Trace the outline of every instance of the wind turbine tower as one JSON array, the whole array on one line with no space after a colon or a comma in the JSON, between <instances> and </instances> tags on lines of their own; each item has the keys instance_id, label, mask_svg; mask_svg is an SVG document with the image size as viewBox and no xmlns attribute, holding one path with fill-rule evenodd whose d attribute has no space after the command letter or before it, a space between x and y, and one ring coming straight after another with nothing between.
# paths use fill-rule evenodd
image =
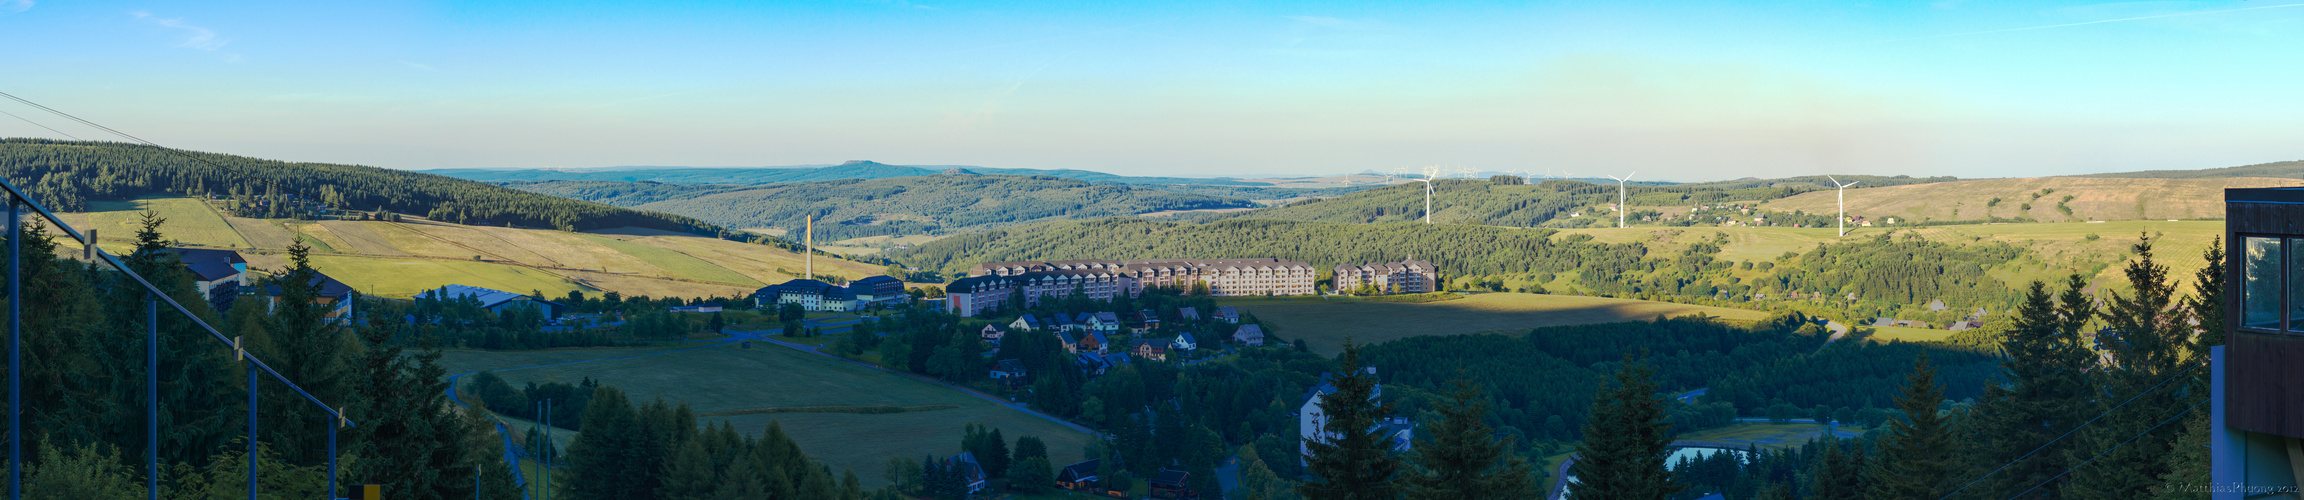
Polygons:
<instances>
[{"instance_id":1,"label":"wind turbine tower","mask_svg":"<svg viewBox=\"0 0 2304 500\"><path fill-rule=\"evenodd\" d=\"M1856 185L1859 181L1841 184L1834 178L1828 175L1828 177L1836 186L1838 196L1839 214L1836 222L1838 226L1838 232L1840 237L1845 237L1845 201L1844 188Z\"/></svg>"},{"instance_id":2,"label":"wind turbine tower","mask_svg":"<svg viewBox=\"0 0 2304 500\"><path fill-rule=\"evenodd\" d=\"M1628 208L1625 204L1625 182L1629 180L1637 172L1632 172L1621 178L1617 178L1613 176L1608 177L1619 182L1619 202L1616 207L1620 217L1619 228L1627 228L1626 217L1628 213Z\"/></svg>"},{"instance_id":3,"label":"wind turbine tower","mask_svg":"<svg viewBox=\"0 0 2304 500\"><path fill-rule=\"evenodd\" d=\"M1425 184L1426 198L1423 218L1425 224L1430 224L1432 209L1431 204L1433 193L1433 180L1439 172L1439 166L1428 166L1423 169L1424 178L1418 180Z\"/></svg>"}]
</instances>

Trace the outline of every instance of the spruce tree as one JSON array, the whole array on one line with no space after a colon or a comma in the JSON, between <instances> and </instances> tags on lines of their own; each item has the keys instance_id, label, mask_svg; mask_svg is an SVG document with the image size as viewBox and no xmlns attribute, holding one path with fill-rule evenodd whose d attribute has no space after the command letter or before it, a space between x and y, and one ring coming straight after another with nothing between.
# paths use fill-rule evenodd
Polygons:
<instances>
[{"instance_id":1,"label":"spruce tree","mask_svg":"<svg viewBox=\"0 0 2304 500\"><path fill-rule=\"evenodd\" d=\"M2225 282L2225 255L2224 244L2218 236L2202 254L2203 267L2195 272L2193 293L2185 302L2186 307L2191 311L2200 331L2198 338L2193 343L2200 357L2205 357L2207 347L2224 344L2225 312L2224 290Z\"/></svg>"},{"instance_id":2,"label":"spruce tree","mask_svg":"<svg viewBox=\"0 0 2304 500\"><path fill-rule=\"evenodd\" d=\"M1335 390L1319 398L1318 409L1326 419L1320 430L1324 438L1304 441L1310 452L1305 471L1314 478L1298 486L1298 492L1307 498L1319 500L1391 499L1399 495L1395 482L1401 459L1378 425L1392 410L1391 405L1377 398L1377 375L1363 370L1359 363L1359 348L1348 339L1337 362L1337 371L1331 380Z\"/></svg>"},{"instance_id":3,"label":"spruce tree","mask_svg":"<svg viewBox=\"0 0 2304 500\"><path fill-rule=\"evenodd\" d=\"M1953 445L1949 423L1936 411L1943 401L1942 390L1935 382L1935 371L1924 353L1916 360L1907 385L1896 404L1906 417L1889 420L1889 432L1879 440L1878 458L1870 469L1871 481L1868 498L1888 500L1936 500L1941 498L1951 465Z\"/></svg>"},{"instance_id":4,"label":"spruce tree","mask_svg":"<svg viewBox=\"0 0 2304 500\"><path fill-rule=\"evenodd\" d=\"M1815 462L1810 476L1811 485L1807 500L1859 500L1864 498L1864 486L1861 472L1864 468L1864 456L1861 451L1848 452L1844 450L1845 444L1828 437L1822 443L1825 451L1820 460Z\"/></svg>"},{"instance_id":5,"label":"spruce tree","mask_svg":"<svg viewBox=\"0 0 2304 500\"><path fill-rule=\"evenodd\" d=\"M2077 441L2071 439L2055 440L2087 419L2096 393L2087 372L2096 367L2096 356L2083 344L2079 332L2096 316L2094 301L2083 291L2089 283L2083 276L2071 275L2066 279L2065 290L2051 297L2044 282L2032 282L2002 342L2004 385L1989 385L1973 411L1978 420L1966 445L1968 481L1962 481L1966 493L2006 499L2031 488L2034 499L2050 497L2064 488L2055 483L2036 489L2072 465L2069 452ZM2070 481L2069 475L2057 482Z\"/></svg>"},{"instance_id":6,"label":"spruce tree","mask_svg":"<svg viewBox=\"0 0 2304 500\"><path fill-rule=\"evenodd\" d=\"M294 382L312 396L323 401L344 401L346 354L351 351L350 340L337 321L326 316L339 304L321 302L321 274L311 266L309 248L299 242L289 247L289 268L267 286L280 289L267 332L269 337L256 342L254 351L282 376ZM326 425L332 425L325 413L315 406L306 404L264 404L259 413L271 439L282 444L282 456L292 463L305 464L318 463L324 460ZM294 401L305 398L284 384L265 383L263 399L271 401ZM335 300L353 300L348 294Z\"/></svg>"},{"instance_id":7,"label":"spruce tree","mask_svg":"<svg viewBox=\"0 0 2304 500\"><path fill-rule=\"evenodd\" d=\"M633 462L636 434L641 432L634 409L622 391L609 386L600 386L595 389L582 414L583 430L570 445L564 473L571 478L564 493L553 495L571 500L606 500L644 497L654 492L638 488L638 482L630 475L648 470L652 465Z\"/></svg>"},{"instance_id":8,"label":"spruce tree","mask_svg":"<svg viewBox=\"0 0 2304 500\"><path fill-rule=\"evenodd\" d=\"M1459 499L1464 500L1528 498L1536 494L1529 467L1525 460L1511 453L1508 443L1497 438L1493 429L1487 423L1489 408L1485 393L1469 380L1460 379L1450 382L1453 389L1448 395L1450 399L1438 406L1440 420L1426 425L1427 432L1420 434L1407 459L1415 466L1401 475L1404 489L1410 499L1427 500Z\"/></svg>"},{"instance_id":9,"label":"spruce tree","mask_svg":"<svg viewBox=\"0 0 2304 500\"><path fill-rule=\"evenodd\" d=\"M2074 470L2065 497L2081 499L2128 499L2145 497L2168 470L2165 459L2184 427L2159 424L2191 406L2207 388L2200 360L2192 357L2193 327L2187 323L2189 317L2176 309L2175 287L2167 280L2167 267L2153 261L2152 240L2146 235L2132 248L2138 256L2123 269L2133 292L2125 295L2115 292L2104 315L2107 331L2097 339L2099 347L2111 352L2113 364L2094 371L2104 393L2127 400L2127 404L2114 409L2118 399L2094 398L2088 415L2110 410L2103 418L2076 433L2077 445L2067 450L2071 463L2088 462Z\"/></svg>"},{"instance_id":10,"label":"spruce tree","mask_svg":"<svg viewBox=\"0 0 2304 500\"><path fill-rule=\"evenodd\" d=\"M1664 410L1666 403L1659 394L1654 378L1656 369L1627 355L1615 373L1610 387L1596 394L1583 432L1585 440L1580 442L1570 472L1578 481L1569 487L1575 497L1638 500L1661 500L1685 487L1673 481L1665 465L1673 438Z\"/></svg>"},{"instance_id":11,"label":"spruce tree","mask_svg":"<svg viewBox=\"0 0 2304 500\"><path fill-rule=\"evenodd\" d=\"M711 457L706 450L702 440L692 440L682 445L667 466L657 497L666 500L709 500L719 479Z\"/></svg>"}]
</instances>

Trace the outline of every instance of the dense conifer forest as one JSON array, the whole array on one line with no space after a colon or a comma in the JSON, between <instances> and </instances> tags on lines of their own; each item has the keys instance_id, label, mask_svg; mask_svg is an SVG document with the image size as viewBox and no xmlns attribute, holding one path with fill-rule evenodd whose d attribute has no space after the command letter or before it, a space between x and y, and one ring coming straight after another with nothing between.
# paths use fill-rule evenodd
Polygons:
<instances>
[{"instance_id":1,"label":"dense conifer forest","mask_svg":"<svg viewBox=\"0 0 2304 500\"><path fill-rule=\"evenodd\" d=\"M722 234L721 228L688 217L643 211L532 193L442 176L356 165L286 162L222 154L164 150L148 146L114 142L0 138L0 174L54 211L86 211L90 201L124 200L142 196L166 194L259 201L299 201L327 209L419 215L447 222L572 230L589 230L631 226L705 235Z\"/></svg>"},{"instance_id":2,"label":"dense conifer forest","mask_svg":"<svg viewBox=\"0 0 2304 500\"><path fill-rule=\"evenodd\" d=\"M1613 212L1600 213L1618 201L1618 186L1571 180L1543 180L1533 183L1522 177L1503 175L1483 180L1445 179L1433 181L1431 200L1432 222L1518 227L1582 227L1604 224L1612 226L1616 219ZM1367 190L1336 197L1300 201L1283 206L1250 211L1203 216L1199 220L1240 219L1271 219L1355 223L1422 220L1425 213L1425 185L1412 182ZM1626 204L1636 207L1684 207L1770 200L1829 188L1821 176L1780 179L1732 181L1692 184L1632 183L1624 188ZM1843 182L1862 180L1867 187L1944 181L1952 178L1928 178L1860 176L1841 178ZM1768 214L1782 226L1797 223L1785 216L1796 216L1811 224L1831 222L1831 214Z\"/></svg>"}]
</instances>

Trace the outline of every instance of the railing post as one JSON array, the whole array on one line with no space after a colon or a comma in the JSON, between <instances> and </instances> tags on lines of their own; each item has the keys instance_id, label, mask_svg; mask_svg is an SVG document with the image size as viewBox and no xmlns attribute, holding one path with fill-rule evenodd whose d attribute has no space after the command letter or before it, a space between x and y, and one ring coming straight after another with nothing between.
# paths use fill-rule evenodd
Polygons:
<instances>
[{"instance_id":1,"label":"railing post","mask_svg":"<svg viewBox=\"0 0 2304 500\"><path fill-rule=\"evenodd\" d=\"M20 354L21 320L21 223L19 213L20 198L11 196L8 205L8 264L9 378L9 499L21 500L22 439L24 435L21 423L21 358Z\"/></svg>"},{"instance_id":2,"label":"railing post","mask_svg":"<svg viewBox=\"0 0 2304 500\"><path fill-rule=\"evenodd\" d=\"M157 405L160 394L157 382L158 339L157 332L157 318L158 304L157 297L148 293L147 312L147 393L148 397L147 440L147 488L149 500L160 500L157 479L160 474L157 464L157 452L159 444L159 418Z\"/></svg>"},{"instance_id":3,"label":"railing post","mask_svg":"<svg viewBox=\"0 0 2304 500\"><path fill-rule=\"evenodd\" d=\"M249 361L248 366L248 431L247 435L248 447L247 463L248 467L247 487L249 500L258 500L258 427L258 391L259 370L254 361Z\"/></svg>"}]
</instances>

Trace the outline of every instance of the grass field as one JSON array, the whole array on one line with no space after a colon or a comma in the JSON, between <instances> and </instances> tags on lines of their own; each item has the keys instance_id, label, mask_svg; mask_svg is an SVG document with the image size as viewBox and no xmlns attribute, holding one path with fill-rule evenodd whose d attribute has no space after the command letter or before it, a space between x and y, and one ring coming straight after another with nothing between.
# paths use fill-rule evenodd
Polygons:
<instances>
[{"instance_id":1,"label":"grass field","mask_svg":"<svg viewBox=\"0 0 2304 500\"><path fill-rule=\"evenodd\" d=\"M254 268L282 269L284 249L299 240L312 248L318 268L368 294L399 296L452 283L520 292L539 290L558 295L571 290L616 291L627 296L729 297L745 294L763 285L788 280L803 270L801 255L772 247L656 231L611 231L605 236L545 230L466 226L418 220L402 223L370 221L297 221L228 217L193 198L158 197L122 202L93 202L91 212L59 214L75 227L99 229L106 249L118 253L131 249L136 220L145 209L167 218L164 235L192 246L242 249ZM818 274L857 278L881 273L883 267L829 258L818 258Z\"/></svg>"},{"instance_id":2,"label":"grass field","mask_svg":"<svg viewBox=\"0 0 2304 500\"><path fill-rule=\"evenodd\" d=\"M1988 179L1869 188L1846 189L1847 213L1874 219L1889 216L1947 221L2026 217L2045 222L2100 220L2159 220L2221 217L2224 212L2222 189L2230 187L2298 186L2298 180L2265 178L2158 179L2041 177L2033 178ZM1818 191L1766 202L1761 208L1782 211L1798 210L1813 214L1832 214L1838 207L1835 191ZM2073 214L2068 216L2055 207L2067 195L2074 196L2067 204ZM2037 198L2032 196L2046 189L2055 190ZM1995 197L2002 201L1990 207Z\"/></svg>"},{"instance_id":3,"label":"grass field","mask_svg":"<svg viewBox=\"0 0 2304 500\"><path fill-rule=\"evenodd\" d=\"M1642 242L1649 245L1652 253L1675 254L1696 242L1710 242L1724 234L1728 239L1728 243L1719 245L1723 248L1719 258L1732 261L1766 261L1774 259L1785 252L1805 252L1820 243L1827 243L1835 239L1835 228L1749 227L1635 227L1626 229L1612 228L1586 228L1561 230L1561 235L1576 234L1591 235L1597 242L1610 243Z\"/></svg>"},{"instance_id":4,"label":"grass field","mask_svg":"<svg viewBox=\"0 0 2304 500\"><path fill-rule=\"evenodd\" d=\"M1747 310L1623 299L1578 296L1505 293L1471 295L1461 299L1420 303L1402 303L1313 298L1275 298L1220 299L1219 304L1232 305L1276 327L1278 337L1305 340L1315 352L1330 355L1336 354L1347 337L1366 345L1419 335L1445 335L1492 331L1518 331L1537 327L1654 319L1657 315L1679 316L1698 312L1731 320L1752 321L1765 317L1765 313Z\"/></svg>"},{"instance_id":5,"label":"grass field","mask_svg":"<svg viewBox=\"0 0 2304 500\"><path fill-rule=\"evenodd\" d=\"M1068 428L938 385L790 349L756 344L748 350L726 345L671 352L674 348L579 349L518 352L451 351L441 359L451 374L490 369L517 387L532 381L575 382L587 376L627 391L635 400L685 401L697 412L804 406L917 406L950 405L957 409L888 414L823 413L774 413L700 419L709 422L727 421L746 433L758 433L771 421L778 421L806 451L836 468L853 469L870 488L881 484L880 471L887 457L957 454L965 422L981 422L998 428L1009 438L1033 434L1047 441L1053 458L1062 463L1074 462L1091 437ZM651 356L516 369L507 368L656 353Z\"/></svg>"},{"instance_id":6,"label":"grass field","mask_svg":"<svg viewBox=\"0 0 2304 500\"><path fill-rule=\"evenodd\" d=\"M168 197L170 198L146 198L123 202L113 201L89 202L93 211L76 220L67 220L84 229L96 229L104 242L133 242L143 212L149 210L157 213L166 220L163 227L165 237L192 245L227 248L247 248L252 247L224 219L220 214L197 199Z\"/></svg>"},{"instance_id":7,"label":"grass field","mask_svg":"<svg viewBox=\"0 0 2304 500\"><path fill-rule=\"evenodd\" d=\"M764 284L747 276L687 254L676 251L610 237L579 234L585 239L640 259L678 276L695 280L744 286L759 287Z\"/></svg>"},{"instance_id":8,"label":"grass field","mask_svg":"<svg viewBox=\"0 0 2304 500\"><path fill-rule=\"evenodd\" d=\"M1856 328L1860 330L1868 330L1872 331L1869 337L1872 341L1882 343L1894 340L1898 340L1910 342L1933 341L1942 341L1956 332L1940 329L1927 329L1900 327L1880 327L1862 326Z\"/></svg>"}]
</instances>

